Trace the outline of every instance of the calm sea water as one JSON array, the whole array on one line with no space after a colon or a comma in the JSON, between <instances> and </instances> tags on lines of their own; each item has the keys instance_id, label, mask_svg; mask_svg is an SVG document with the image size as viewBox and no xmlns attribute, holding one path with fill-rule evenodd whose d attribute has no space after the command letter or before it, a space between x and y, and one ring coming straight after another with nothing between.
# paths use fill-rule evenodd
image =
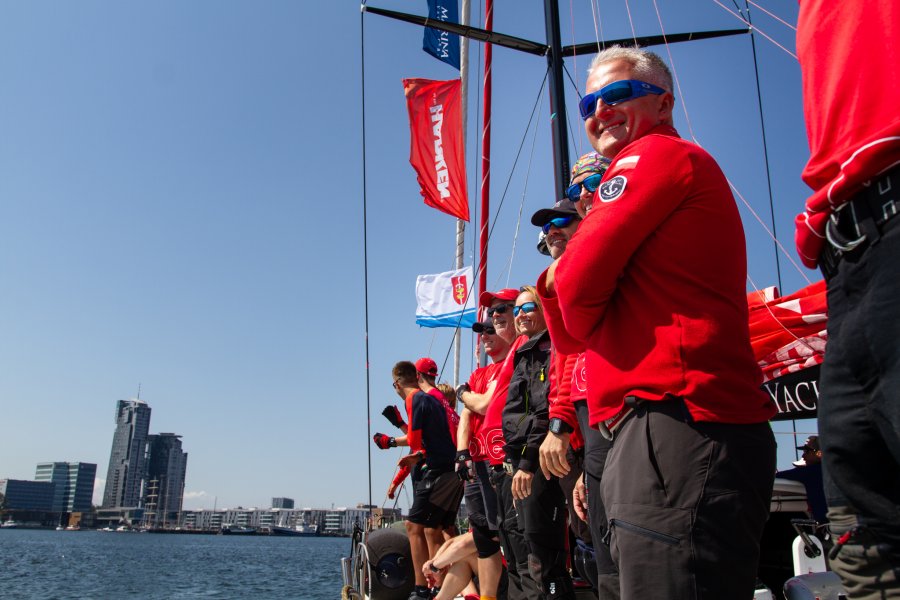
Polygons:
<instances>
[{"instance_id":1,"label":"calm sea water","mask_svg":"<svg viewBox=\"0 0 900 600\"><path fill-rule=\"evenodd\" d=\"M275 599L334 600L341 597L340 556L349 554L350 538L190 535L83 531L77 532L7 529L0 531L0 598L89 599L145 598L154 599L199 598L222 599Z\"/></svg>"}]
</instances>

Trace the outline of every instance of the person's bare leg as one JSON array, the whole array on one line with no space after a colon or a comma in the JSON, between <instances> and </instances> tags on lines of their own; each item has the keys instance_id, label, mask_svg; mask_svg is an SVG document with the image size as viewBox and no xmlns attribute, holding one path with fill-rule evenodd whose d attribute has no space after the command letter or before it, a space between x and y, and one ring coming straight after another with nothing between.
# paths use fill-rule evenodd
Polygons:
<instances>
[{"instance_id":1,"label":"person's bare leg","mask_svg":"<svg viewBox=\"0 0 900 600\"><path fill-rule=\"evenodd\" d=\"M476 558L474 554L463 559L459 560L452 565L445 576L442 583L440 591L434 600L453 600L468 585L472 582L472 576L477 568Z\"/></svg>"},{"instance_id":2,"label":"person's bare leg","mask_svg":"<svg viewBox=\"0 0 900 600\"><path fill-rule=\"evenodd\" d=\"M430 528L425 526L424 531L424 536L427 540L428 552L428 556L424 559L432 558L435 556L438 550L443 544L445 540L443 532L443 528L439 527ZM421 569L421 563L417 568Z\"/></svg>"},{"instance_id":3,"label":"person's bare leg","mask_svg":"<svg viewBox=\"0 0 900 600\"><path fill-rule=\"evenodd\" d=\"M415 579L416 586L426 586L427 582L422 570L423 565L430 555L428 542L426 538L426 527L407 521L405 523L410 545L410 549Z\"/></svg>"},{"instance_id":4,"label":"person's bare leg","mask_svg":"<svg viewBox=\"0 0 900 600\"><path fill-rule=\"evenodd\" d=\"M496 597L498 592L499 583L501 578L503 569L501 554L499 551L487 558L477 558L477 565L479 577L480 596Z\"/></svg>"}]
</instances>

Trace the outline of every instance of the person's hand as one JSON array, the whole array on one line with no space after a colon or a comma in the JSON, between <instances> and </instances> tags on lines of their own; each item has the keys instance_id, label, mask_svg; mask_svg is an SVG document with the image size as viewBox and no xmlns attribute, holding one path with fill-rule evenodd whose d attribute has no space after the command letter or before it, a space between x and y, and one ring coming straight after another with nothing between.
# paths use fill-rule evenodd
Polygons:
<instances>
[{"instance_id":1,"label":"person's hand","mask_svg":"<svg viewBox=\"0 0 900 600\"><path fill-rule=\"evenodd\" d=\"M523 500L531 494L532 486L533 474L529 472L520 469L515 472L512 481L512 492L514 500Z\"/></svg>"},{"instance_id":2,"label":"person's hand","mask_svg":"<svg viewBox=\"0 0 900 600\"><path fill-rule=\"evenodd\" d=\"M396 442L395 438L386 435L382 433L375 433L373 436L373 440L376 446L382 449L387 449L392 447L396 447Z\"/></svg>"},{"instance_id":3,"label":"person's hand","mask_svg":"<svg viewBox=\"0 0 900 600\"><path fill-rule=\"evenodd\" d=\"M573 507L577 516L584 522L588 522L588 512L587 491L582 477L579 477L573 490L573 495L572 499L573 503Z\"/></svg>"},{"instance_id":4,"label":"person's hand","mask_svg":"<svg viewBox=\"0 0 900 600\"><path fill-rule=\"evenodd\" d=\"M398 485L392 482L389 487L388 490L387 494L388 498L393 500L395 497L395 493Z\"/></svg>"},{"instance_id":5,"label":"person's hand","mask_svg":"<svg viewBox=\"0 0 900 600\"><path fill-rule=\"evenodd\" d=\"M539 450L539 459L541 468L545 477L549 480L551 476L563 477L570 472L570 466L566 455L570 442L570 433L557 434L549 431Z\"/></svg>"},{"instance_id":6,"label":"person's hand","mask_svg":"<svg viewBox=\"0 0 900 600\"><path fill-rule=\"evenodd\" d=\"M382 415L393 425L399 429L406 425L406 424L399 409L394 405L389 405L382 410Z\"/></svg>"},{"instance_id":7,"label":"person's hand","mask_svg":"<svg viewBox=\"0 0 900 600\"><path fill-rule=\"evenodd\" d=\"M397 463L399 467L408 467L410 468L416 465L424 456L420 451L415 453L409 454L401 458Z\"/></svg>"},{"instance_id":8,"label":"person's hand","mask_svg":"<svg viewBox=\"0 0 900 600\"><path fill-rule=\"evenodd\" d=\"M474 465L469 450L461 450L457 452L456 463L457 464L456 471L457 474L462 481L475 481L476 477Z\"/></svg>"},{"instance_id":9,"label":"person's hand","mask_svg":"<svg viewBox=\"0 0 900 600\"><path fill-rule=\"evenodd\" d=\"M441 585L448 567L440 568L435 567L433 563L433 559L428 559L423 565L422 572L426 579L426 582L429 587L437 587Z\"/></svg>"}]
</instances>

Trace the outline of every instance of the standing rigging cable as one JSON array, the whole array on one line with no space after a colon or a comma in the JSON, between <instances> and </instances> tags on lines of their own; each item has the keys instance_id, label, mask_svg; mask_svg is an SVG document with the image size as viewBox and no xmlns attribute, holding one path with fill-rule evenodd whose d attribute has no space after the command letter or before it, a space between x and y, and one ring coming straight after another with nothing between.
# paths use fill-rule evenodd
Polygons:
<instances>
[{"instance_id":1,"label":"standing rigging cable","mask_svg":"<svg viewBox=\"0 0 900 600\"><path fill-rule=\"evenodd\" d=\"M365 0L361 5L360 18L361 79L362 153L362 212L363 234L364 280L364 325L366 369L366 401L367 429L366 440L371 439L371 414L369 356L369 316L368 293L367 221L366 148L365 93L365 65L364 42L364 16ZM372 479L371 456L371 445L367 443L368 488L369 526L372 521Z\"/></svg>"},{"instance_id":2,"label":"standing rigging cable","mask_svg":"<svg viewBox=\"0 0 900 600\"><path fill-rule=\"evenodd\" d=\"M768 189L770 213L771 217L772 236L777 243L777 235L770 167L765 122L762 103L759 72L755 39L750 13L749 4L745 1L748 24L751 24L751 31L750 36L752 49L757 95L765 164L766 166L766 177ZM775 250L775 256L778 286L779 290L783 290L779 253L778 248L776 243Z\"/></svg>"}]
</instances>

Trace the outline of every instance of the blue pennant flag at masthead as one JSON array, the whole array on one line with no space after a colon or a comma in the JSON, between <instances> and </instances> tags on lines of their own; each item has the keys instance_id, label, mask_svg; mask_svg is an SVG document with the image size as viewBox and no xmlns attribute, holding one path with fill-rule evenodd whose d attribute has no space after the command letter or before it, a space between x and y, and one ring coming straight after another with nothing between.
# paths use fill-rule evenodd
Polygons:
<instances>
[{"instance_id":1,"label":"blue pennant flag at masthead","mask_svg":"<svg viewBox=\"0 0 900 600\"><path fill-rule=\"evenodd\" d=\"M458 70L460 66L459 36L448 32L426 27L423 40L423 49L428 53L452 66ZM429 12L429 19L458 23L458 0L428 0Z\"/></svg>"}]
</instances>

